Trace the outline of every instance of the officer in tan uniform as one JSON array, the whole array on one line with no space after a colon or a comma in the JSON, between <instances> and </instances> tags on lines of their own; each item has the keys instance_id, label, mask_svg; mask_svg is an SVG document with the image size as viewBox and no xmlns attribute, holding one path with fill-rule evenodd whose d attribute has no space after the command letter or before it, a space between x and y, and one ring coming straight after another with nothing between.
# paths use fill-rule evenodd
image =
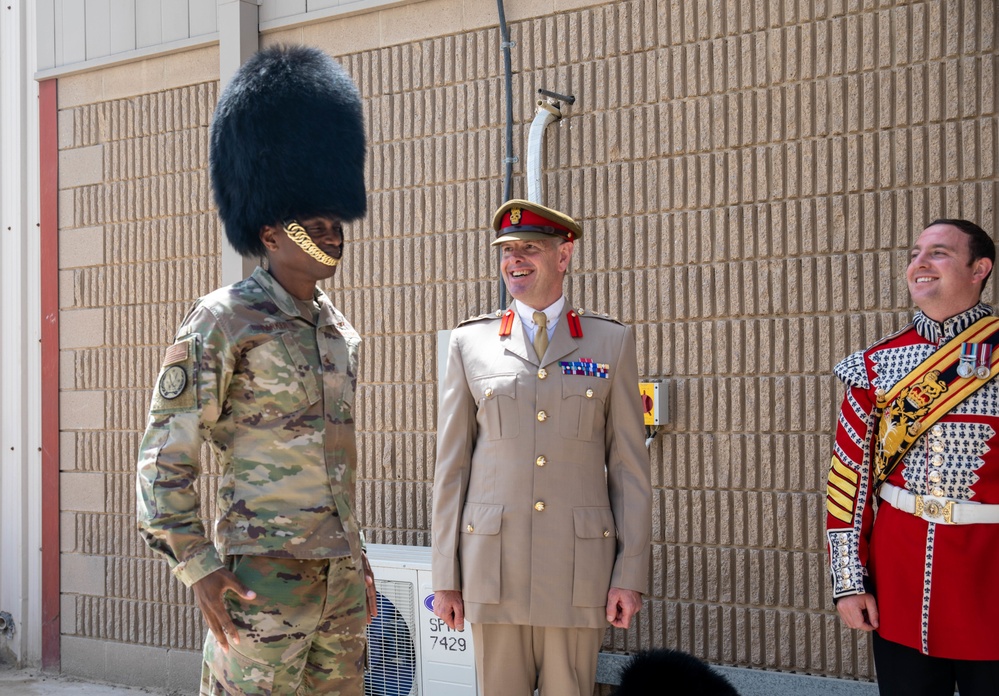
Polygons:
<instances>
[{"instance_id":1,"label":"officer in tan uniform","mask_svg":"<svg viewBox=\"0 0 999 696\"><path fill-rule=\"evenodd\" d=\"M462 630L466 617L471 624L480 692L484 696L529 696L538 687L542 696L591 696L598 652L606 626L628 627L647 589L650 559L651 485L638 383L636 345L631 329L611 319L573 308L562 293L563 279L582 229L570 217L535 203L512 199L497 210L493 222L502 256L501 272L514 301L508 310L464 321L452 334L439 421L432 519L434 610L451 628Z\"/></svg>"},{"instance_id":2,"label":"officer in tan uniform","mask_svg":"<svg viewBox=\"0 0 999 696\"><path fill-rule=\"evenodd\" d=\"M250 277L198 299L165 354L138 457L138 525L149 547L166 558L176 578L191 588L210 630L204 643L202 695L332 694L362 696L366 622L375 610L374 587L354 509L356 452L353 415L360 337L316 284L331 279L344 252L344 223L364 216L366 206L363 174L365 143L359 93L343 69L318 49L274 47L250 57L222 93L212 122L210 160L212 186L228 239L239 254L267 260ZM203 526L197 483L205 442L220 470L213 543Z\"/></svg>"}]
</instances>

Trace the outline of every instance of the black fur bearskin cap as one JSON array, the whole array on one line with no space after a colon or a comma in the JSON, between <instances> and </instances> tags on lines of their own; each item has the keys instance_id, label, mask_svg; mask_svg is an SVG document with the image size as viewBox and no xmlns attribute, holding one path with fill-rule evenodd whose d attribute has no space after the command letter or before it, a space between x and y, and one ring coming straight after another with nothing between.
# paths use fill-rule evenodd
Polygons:
<instances>
[{"instance_id":1,"label":"black fur bearskin cap","mask_svg":"<svg viewBox=\"0 0 999 696\"><path fill-rule=\"evenodd\" d=\"M262 226L281 222L292 216L332 215L345 222L360 218L367 212L364 179L365 139L361 101L357 87L341 66L319 49L301 46L275 46L256 53L241 66L220 96L210 129L210 174L213 193L227 237L235 250L243 256L264 256L264 248L258 236Z\"/></svg>"}]
</instances>

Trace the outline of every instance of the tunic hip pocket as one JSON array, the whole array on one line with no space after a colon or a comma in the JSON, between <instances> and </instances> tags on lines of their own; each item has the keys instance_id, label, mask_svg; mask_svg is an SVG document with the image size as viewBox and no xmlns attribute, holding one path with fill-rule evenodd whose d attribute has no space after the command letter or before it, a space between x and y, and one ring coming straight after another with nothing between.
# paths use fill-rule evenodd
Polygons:
<instances>
[{"instance_id":1,"label":"tunic hip pocket","mask_svg":"<svg viewBox=\"0 0 999 696\"><path fill-rule=\"evenodd\" d=\"M573 509L575 537L572 600L573 606L584 607L594 607L605 606L616 552L616 532L611 508L597 507Z\"/></svg>"},{"instance_id":2,"label":"tunic hip pocket","mask_svg":"<svg viewBox=\"0 0 999 696\"><path fill-rule=\"evenodd\" d=\"M467 601L485 604L499 604L501 589L501 538L500 534L503 506L494 504L474 503L466 503L462 514L459 547L459 556L462 572L462 593Z\"/></svg>"}]
</instances>

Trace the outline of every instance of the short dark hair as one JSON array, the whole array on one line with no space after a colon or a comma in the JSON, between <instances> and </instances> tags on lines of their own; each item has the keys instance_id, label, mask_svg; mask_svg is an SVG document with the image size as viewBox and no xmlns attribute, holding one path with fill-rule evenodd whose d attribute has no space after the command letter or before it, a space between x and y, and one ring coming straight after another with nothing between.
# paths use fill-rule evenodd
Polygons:
<instances>
[{"instance_id":1,"label":"short dark hair","mask_svg":"<svg viewBox=\"0 0 999 696\"><path fill-rule=\"evenodd\" d=\"M969 245L972 263L982 258L988 259L994 266L996 258L996 246L991 236L975 223L962 219L937 219L930 223L926 228L938 225L951 225L969 236ZM991 270L982 281L983 288L991 274Z\"/></svg>"}]
</instances>

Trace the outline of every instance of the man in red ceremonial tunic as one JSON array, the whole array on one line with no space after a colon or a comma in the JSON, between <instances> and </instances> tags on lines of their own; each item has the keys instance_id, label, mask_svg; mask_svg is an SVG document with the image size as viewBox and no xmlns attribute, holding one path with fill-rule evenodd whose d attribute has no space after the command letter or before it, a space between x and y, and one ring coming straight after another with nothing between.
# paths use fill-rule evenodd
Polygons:
<instances>
[{"instance_id":1,"label":"man in red ceremonial tunic","mask_svg":"<svg viewBox=\"0 0 999 696\"><path fill-rule=\"evenodd\" d=\"M991 350L999 335L999 320L992 319L993 309L979 300L995 260L995 243L978 225L962 220L937 220L922 232L912 250L906 277L910 293L919 310L909 326L838 363L834 373L848 385L839 418L827 487L827 532L834 599L842 620L850 627L872 632L880 694L953 695L956 682L963 696L999 693L999 378L999 350Z\"/></svg>"}]
</instances>

